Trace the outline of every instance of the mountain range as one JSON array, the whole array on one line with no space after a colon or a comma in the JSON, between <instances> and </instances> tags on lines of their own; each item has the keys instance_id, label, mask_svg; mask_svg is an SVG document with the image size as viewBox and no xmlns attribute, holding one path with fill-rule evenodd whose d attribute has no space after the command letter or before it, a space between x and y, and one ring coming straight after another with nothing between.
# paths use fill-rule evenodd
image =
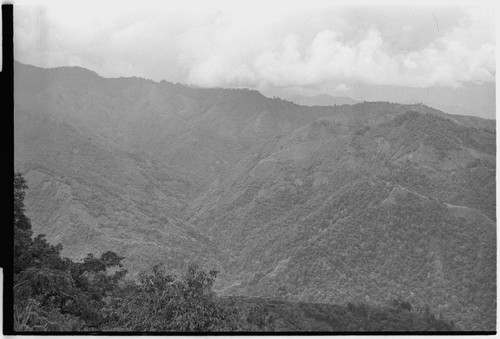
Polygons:
<instances>
[{"instance_id":1,"label":"mountain range","mask_svg":"<svg viewBox=\"0 0 500 339\"><path fill-rule=\"evenodd\" d=\"M296 301L339 303L362 301L377 305L400 297L419 307L428 307L465 330L495 330L496 313L496 133L494 120L448 114L425 105L367 102L337 105L304 106L247 89L194 88L164 81L158 82L140 78L103 78L91 71L77 67L44 69L15 62L14 156L16 171L23 172L28 184L26 205L35 233L45 233L51 243L63 243L65 256L78 259L90 252L115 251L124 257L131 276L159 261L175 272L194 261L221 272L216 288L220 295L267 297Z\"/></svg>"},{"instance_id":2,"label":"mountain range","mask_svg":"<svg viewBox=\"0 0 500 339\"><path fill-rule=\"evenodd\" d=\"M464 83L457 87L439 86L423 88L408 87L392 85L379 85L356 82L343 84L340 88L325 88L322 93L317 88L316 93L321 93L316 95L300 95L293 92L268 89L263 89L265 95L270 97L276 96L285 98L300 105L311 106L329 106L359 103L365 101L385 101L406 104L422 103L426 105L453 115L477 116L488 119L495 119L496 115L495 95L496 83Z\"/></svg>"},{"instance_id":3,"label":"mountain range","mask_svg":"<svg viewBox=\"0 0 500 339\"><path fill-rule=\"evenodd\" d=\"M289 98L289 100L297 104L305 106L325 106L346 105L352 105L361 102L349 97L337 96L333 96L326 94L322 94L314 96L307 96L295 95Z\"/></svg>"}]
</instances>

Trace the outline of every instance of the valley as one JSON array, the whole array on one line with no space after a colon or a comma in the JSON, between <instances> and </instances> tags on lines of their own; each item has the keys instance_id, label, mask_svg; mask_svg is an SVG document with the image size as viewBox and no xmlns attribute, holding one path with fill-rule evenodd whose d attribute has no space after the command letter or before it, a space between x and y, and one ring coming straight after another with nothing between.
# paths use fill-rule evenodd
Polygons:
<instances>
[{"instance_id":1,"label":"valley","mask_svg":"<svg viewBox=\"0 0 500 339\"><path fill-rule=\"evenodd\" d=\"M197 88L139 78L104 78L91 71L77 67L45 69L15 62L14 162L16 171L23 173L29 187L25 203L35 234L45 233L50 243L64 245L63 255L78 260L90 252L101 253L110 249L123 257L131 279L152 264L161 263L169 270L177 273L193 262L221 272L214 287L219 295L241 298L252 296L299 302L342 304L361 302L380 306L400 297L417 308L428 308L466 330L495 330L496 314L496 121L469 116L451 115L422 104L408 105L385 102L364 102L332 106L301 106L279 98L269 99L253 89Z\"/></svg>"}]
</instances>

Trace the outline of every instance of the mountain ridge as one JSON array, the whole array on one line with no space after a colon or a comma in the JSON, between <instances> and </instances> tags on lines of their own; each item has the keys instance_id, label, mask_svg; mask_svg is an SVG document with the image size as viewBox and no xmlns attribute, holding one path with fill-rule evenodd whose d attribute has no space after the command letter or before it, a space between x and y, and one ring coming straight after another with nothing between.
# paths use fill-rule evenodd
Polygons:
<instances>
[{"instance_id":1,"label":"mountain ridge","mask_svg":"<svg viewBox=\"0 0 500 339\"><path fill-rule=\"evenodd\" d=\"M323 93L318 95L312 96L307 96L295 95L289 98L289 100L298 104L305 106L323 106L348 105L360 103L359 99L358 101L350 97L342 96L334 96Z\"/></svg>"},{"instance_id":2,"label":"mountain ridge","mask_svg":"<svg viewBox=\"0 0 500 339\"><path fill-rule=\"evenodd\" d=\"M407 105L384 102L366 102L334 107L307 107L245 89L206 89L136 78L104 78L79 68L42 69L15 63L15 168L25 174L29 187L25 200L35 233L46 233L49 242L61 242L73 258L109 248L126 257L125 264L134 273L154 262L164 262L170 270L178 270L192 260L216 268L222 273L216 289L222 294L286 298L292 300L341 302L357 301L380 303L399 295L422 307L426 303L446 317L454 317L462 327L477 329L494 327L495 279L495 213L496 132L491 120L450 115L422 104ZM448 205L464 206L468 210L452 211ZM393 193L395 204L382 204Z\"/></svg>"}]
</instances>

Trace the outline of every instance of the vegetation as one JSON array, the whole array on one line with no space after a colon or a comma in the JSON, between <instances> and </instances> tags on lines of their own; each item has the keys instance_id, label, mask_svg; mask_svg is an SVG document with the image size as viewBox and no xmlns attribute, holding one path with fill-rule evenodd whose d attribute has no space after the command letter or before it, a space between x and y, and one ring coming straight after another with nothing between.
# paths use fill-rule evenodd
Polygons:
<instances>
[{"instance_id":1,"label":"vegetation","mask_svg":"<svg viewBox=\"0 0 500 339\"><path fill-rule=\"evenodd\" d=\"M363 304L343 306L286 302L282 301L235 297L218 297L212 289L218 272L214 270L208 272L193 265L189 266L186 273L179 277L166 273L161 265L153 265L150 270L141 273L136 281L124 279L127 271L122 268L122 257L111 251L106 251L99 258L89 253L83 260L76 262L60 256L62 245L54 246L48 243L42 234L33 238L30 220L25 215L24 199L27 186L21 174L14 174L14 328L15 332L72 331L112 331L155 332L174 331L179 332L274 331L384 331L405 330L428 331L453 330L453 325L428 314L413 312L408 302L395 302L392 308L374 308Z\"/></svg>"},{"instance_id":2,"label":"vegetation","mask_svg":"<svg viewBox=\"0 0 500 339\"><path fill-rule=\"evenodd\" d=\"M409 302L413 309L426 309L439 317L453 320L463 330L494 330L496 326L496 246L495 123L486 119L450 115L422 105L369 102L333 107L306 107L264 97L256 91L196 88L131 78L105 79L80 69L43 69L17 64L15 87L15 169L23 173L30 187L25 199L35 235L42 233L49 244L63 244L59 254L81 264L88 253L94 253L94 260L110 249L124 258L119 266L83 276L110 275L126 267L128 274L116 283L121 289L134 283L138 290L110 290L96 307L106 314L110 322L99 328L147 328L146 324L117 318L129 303L147 310L151 307L133 298L142 286L141 278L152 264L164 263L163 274L179 282L185 281L188 262L219 270L213 289L224 295L257 296L289 301L364 304L385 309L387 302L400 297ZM30 262L30 254L17 245L19 271ZM17 232L21 244L23 237L40 245L22 226ZM165 298L176 295L174 281L165 290ZM45 303L56 302L57 297L49 297Z\"/></svg>"},{"instance_id":3,"label":"vegetation","mask_svg":"<svg viewBox=\"0 0 500 339\"><path fill-rule=\"evenodd\" d=\"M192 265L181 278L165 274L160 265L154 265L151 270L140 275L138 281L124 280L127 271L122 268L122 257L111 251L104 252L99 258L89 253L83 260L76 262L60 256L62 245L53 246L46 242L44 235L40 235L32 239L31 223L24 213L25 179L19 174L15 174L14 185L14 235L15 239L14 260L14 331L116 331L231 331L239 328L237 310L228 303L218 299L212 290L217 271L207 272Z\"/></svg>"},{"instance_id":4,"label":"vegetation","mask_svg":"<svg viewBox=\"0 0 500 339\"><path fill-rule=\"evenodd\" d=\"M74 262L60 255L61 245L54 246L49 244L42 235L31 238L32 233L30 221L24 214L24 200L26 185L23 177L19 174L15 174L14 185L14 285L14 330L19 331L74 331L99 329L102 323L101 311L106 303L106 298L119 287L119 283L126 273L121 267L121 258L113 252L105 252L98 258L90 254L80 262Z\"/></svg>"},{"instance_id":5,"label":"vegetation","mask_svg":"<svg viewBox=\"0 0 500 339\"><path fill-rule=\"evenodd\" d=\"M343 332L358 331L376 332L419 331L453 331L457 329L453 324L437 318L427 310L412 310L410 304L396 299L391 305L381 306L370 306L364 303L341 305L301 302L288 302L280 300L246 297L231 297L242 309L248 308L247 321L254 330L279 331L294 331L298 332L311 331Z\"/></svg>"}]
</instances>

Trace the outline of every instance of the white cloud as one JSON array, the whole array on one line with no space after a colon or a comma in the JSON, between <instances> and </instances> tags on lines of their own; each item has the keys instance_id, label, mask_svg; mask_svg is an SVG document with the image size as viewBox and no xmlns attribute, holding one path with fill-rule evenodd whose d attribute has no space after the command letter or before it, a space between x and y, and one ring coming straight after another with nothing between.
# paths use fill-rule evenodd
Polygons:
<instances>
[{"instance_id":1,"label":"white cloud","mask_svg":"<svg viewBox=\"0 0 500 339\"><path fill-rule=\"evenodd\" d=\"M345 84L342 83L335 87L336 91L341 92L348 92L350 89L350 87Z\"/></svg>"},{"instance_id":2,"label":"white cloud","mask_svg":"<svg viewBox=\"0 0 500 339\"><path fill-rule=\"evenodd\" d=\"M21 61L47 67L76 64L92 69L105 76L120 76L137 75L158 80L163 79L203 86L281 88L320 87L327 84L358 82L371 84L427 87L439 85L456 87L465 82L492 82L495 78L494 34L493 29L494 18L488 10L475 8L421 9L412 16L409 9L379 10L340 8L330 8L318 3L309 6L304 2L291 6L278 2L237 5L227 2L209 2L205 5L176 2L175 7L159 7L111 6L95 11L83 4L77 6L60 4L39 8L20 8L15 15L16 58ZM441 31L437 31L433 16L436 11ZM357 22L352 19L362 18Z\"/></svg>"},{"instance_id":3,"label":"white cloud","mask_svg":"<svg viewBox=\"0 0 500 339\"><path fill-rule=\"evenodd\" d=\"M370 27L358 41L349 40L340 32L327 29L319 32L307 43L299 34L286 34L278 39L263 32L258 33L259 38L267 42L268 47L258 52L258 47L262 47L266 44L262 42L256 47L252 34L228 34L220 32L239 32L240 28L234 25L216 33L219 40L205 46L204 57L189 66L189 83L204 86L231 86L270 87L315 86L329 82L344 81L357 81L365 83L383 85L395 85L415 87L446 86L458 87L464 82L489 82L495 80L495 60L493 40L491 37L493 20L483 11L473 8L467 8L459 22L444 35L438 36L422 48L414 50L399 50L392 48L376 27ZM237 51L228 52L228 46L233 46ZM223 34L223 40L218 34Z\"/></svg>"}]
</instances>

